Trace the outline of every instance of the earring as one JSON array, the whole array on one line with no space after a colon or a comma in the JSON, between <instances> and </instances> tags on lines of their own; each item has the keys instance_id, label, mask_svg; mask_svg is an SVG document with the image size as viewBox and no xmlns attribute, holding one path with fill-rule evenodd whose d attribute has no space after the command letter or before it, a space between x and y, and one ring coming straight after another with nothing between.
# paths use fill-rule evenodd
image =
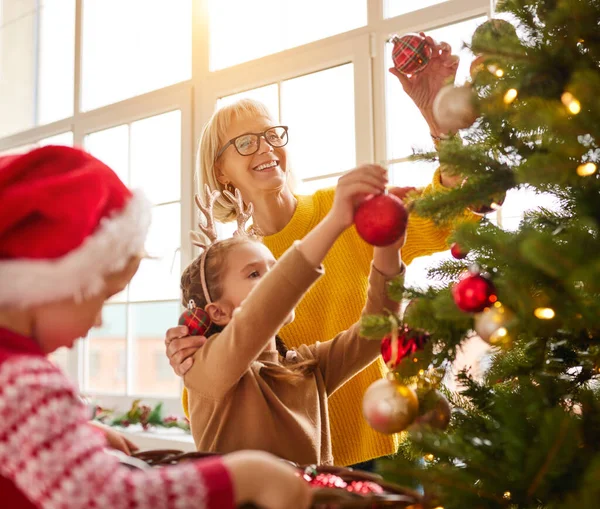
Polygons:
<instances>
[{"instance_id":1,"label":"earring","mask_svg":"<svg viewBox=\"0 0 600 509\"><path fill-rule=\"evenodd\" d=\"M227 183L225 187L225 189L231 193L231 194L235 195L235 188L232 184L228 183Z\"/></svg>"}]
</instances>

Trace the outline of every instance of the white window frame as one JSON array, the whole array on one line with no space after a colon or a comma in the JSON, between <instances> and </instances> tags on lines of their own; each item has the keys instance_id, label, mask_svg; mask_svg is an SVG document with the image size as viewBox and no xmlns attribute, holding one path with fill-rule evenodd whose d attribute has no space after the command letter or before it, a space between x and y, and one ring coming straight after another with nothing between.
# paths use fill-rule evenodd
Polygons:
<instances>
[{"instance_id":1,"label":"white window frame","mask_svg":"<svg viewBox=\"0 0 600 509\"><path fill-rule=\"evenodd\" d=\"M386 137L385 78L385 44L391 34L430 30L482 15L491 16L494 0L451 0L397 17L383 19L383 0L367 0L367 26L224 69L210 72L209 64L208 0L192 1L192 79L91 111L81 111L82 35L83 0L76 0L74 82L74 112L72 117L25 131L0 139L0 151L35 143L45 138L72 130L75 146L84 146L85 136L94 132L175 110L181 110L181 162L182 166L181 191L181 262L183 268L191 261L194 254L191 244L186 241L195 217L193 204L195 148L203 126L213 113L217 100L221 97L294 78L351 62L354 66L356 163L377 162L398 162L405 159L389 161L387 157ZM83 345L80 341L68 356L68 372L78 385L83 381ZM105 405L126 408L137 395L124 396L95 393ZM164 402L166 412L181 413L179 397L140 397L149 403ZM309 178L315 180L340 175L335 173Z\"/></svg>"}]
</instances>

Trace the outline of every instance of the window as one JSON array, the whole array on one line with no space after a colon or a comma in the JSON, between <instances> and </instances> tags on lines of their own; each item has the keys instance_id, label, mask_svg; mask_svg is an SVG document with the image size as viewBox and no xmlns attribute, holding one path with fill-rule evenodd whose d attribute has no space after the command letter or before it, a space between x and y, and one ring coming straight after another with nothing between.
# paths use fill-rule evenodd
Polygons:
<instances>
[{"instance_id":1,"label":"window","mask_svg":"<svg viewBox=\"0 0 600 509\"><path fill-rule=\"evenodd\" d=\"M160 0L83 0L82 110L90 110L186 80L191 79L191 68L192 0L171 0L167 2Z\"/></svg>"},{"instance_id":2,"label":"window","mask_svg":"<svg viewBox=\"0 0 600 509\"><path fill-rule=\"evenodd\" d=\"M145 247L151 258L142 260L139 270L128 287L105 306L103 328L90 332L88 353L98 349L115 353L127 360L113 372L102 370L99 376L92 377L92 358L88 355L87 363L89 374L85 388L91 391L103 391L140 395L146 394L177 395L180 383L172 371L169 379L156 377L154 355L158 348L164 356L164 335L166 330L176 324L179 316L179 290L181 234L181 111L173 111L87 135L85 148L113 168L124 182L132 188L140 188L153 203L152 224Z\"/></svg>"},{"instance_id":3,"label":"window","mask_svg":"<svg viewBox=\"0 0 600 509\"><path fill-rule=\"evenodd\" d=\"M292 1L238 0L209 0L210 38L210 70L221 69L324 38L363 26L367 23L367 0L305 0L301 2Z\"/></svg>"},{"instance_id":4,"label":"window","mask_svg":"<svg viewBox=\"0 0 600 509\"><path fill-rule=\"evenodd\" d=\"M49 123L71 116L73 112L75 28L75 0L0 0L0 84L0 137L25 130L37 125Z\"/></svg>"}]
</instances>

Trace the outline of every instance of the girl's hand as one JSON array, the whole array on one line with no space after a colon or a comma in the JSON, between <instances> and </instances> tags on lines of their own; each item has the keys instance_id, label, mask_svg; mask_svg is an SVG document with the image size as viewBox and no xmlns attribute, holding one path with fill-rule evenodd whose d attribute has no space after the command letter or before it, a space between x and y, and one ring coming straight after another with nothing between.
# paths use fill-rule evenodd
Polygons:
<instances>
[{"instance_id":1,"label":"girl's hand","mask_svg":"<svg viewBox=\"0 0 600 509\"><path fill-rule=\"evenodd\" d=\"M339 227L341 232L353 224L355 211L365 198L370 195L383 193L388 180L387 175L387 170L378 165L370 164L366 164L358 167L342 176L339 180L336 188L334 202L331 210L328 215L330 220Z\"/></svg>"},{"instance_id":2,"label":"girl's hand","mask_svg":"<svg viewBox=\"0 0 600 509\"><path fill-rule=\"evenodd\" d=\"M287 509L292 507L299 509L308 509L311 501L311 488L306 481L299 476L295 468L281 460L265 452L253 451L242 451L223 456L223 462L229 471L234 485L236 504L250 503L265 509Z\"/></svg>"}]
</instances>

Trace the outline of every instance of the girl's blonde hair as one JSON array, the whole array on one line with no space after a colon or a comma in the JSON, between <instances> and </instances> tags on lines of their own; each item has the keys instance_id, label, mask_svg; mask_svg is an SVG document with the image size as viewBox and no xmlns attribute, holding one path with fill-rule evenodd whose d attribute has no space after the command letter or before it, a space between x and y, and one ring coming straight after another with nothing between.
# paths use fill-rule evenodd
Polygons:
<instances>
[{"instance_id":1,"label":"girl's blonde hair","mask_svg":"<svg viewBox=\"0 0 600 509\"><path fill-rule=\"evenodd\" d=\"M236 212L232 204L222 196L225 186L217 180L217 173L215 167L217 153L223 145L229 141L225 139L225 134L234 120L246 117L256 117L260 116L273 118L266 106L257 100L245 98L225 106L215 111L211 118L204 127L198 146L196 158L196 178L197 188L201 193L206 183L212 191L217 190L221 192L221 196L216 200L213 211L215 219L222 223L233 221L236 216ZM287 184L292 192L294 188L295 180L288 162L286 170L287 177Z\"/></svg>"},{"instance_id":2,"label":"girl's blonde hair","mask_svg":"<svg viewBox=\"0 0 600 509\"><path fill-rule=\"evenodd\" d=\"M223 293L222 279L227 267L228 253L237 246L246 242L260 242L259 238L251 236L236 236L214 243L205 255L206 257L204 267L208 292L213 302L219 300ZM207 304L201 281L201 254L184 270L181 278L182 304L187 307L188 303L193 300L196 306L204 309ZM273 377L292 382L296 381L313 372L316 365L316 360L308 360L287 365L285 369L273 373ZM276 337L277 350L285 362L288 348L280 337ZM204 335L208 338L224 328L213 323Z\"/></svg>"}]
</instances>

